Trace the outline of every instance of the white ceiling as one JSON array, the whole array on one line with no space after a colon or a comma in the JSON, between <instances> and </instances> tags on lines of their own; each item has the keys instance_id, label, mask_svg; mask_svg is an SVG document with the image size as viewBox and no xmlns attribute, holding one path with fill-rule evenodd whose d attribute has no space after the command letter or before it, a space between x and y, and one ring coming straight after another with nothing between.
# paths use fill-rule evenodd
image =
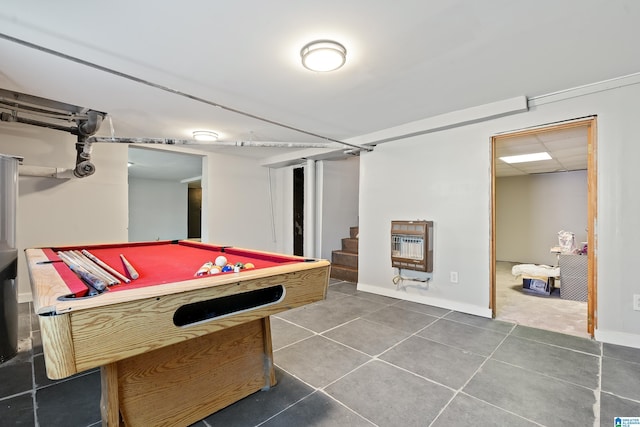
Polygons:
<instances>
[{"instance_id":1,"label":"white ceiling","mask_svg":"<svg viewBox=\"0 0 640 427\"><path fill-rule=\"evenodd\" d=\"M519 96L532 97L640 71L636 42L640 39L640 2L633 0L543 0L531 1L491 0L339 1L251 0L228 2L193 0L185 3L117 0L108 2L4 0L0 15L0 87L109 113L116 137L188 138L194 129L216 130L224 141L325 142L322 137L343 140L440 114ZM314 39L334 39L347 47L347 64L333 73L314 73L300 66L300 47ZM266 158L293 149L203 146L204 150ZM111 136L111 128L103 123L99 135ZM567 160L557 167L570 167ZM22 125L1 123L2 127Z\"/></svg>"}]
</instances>

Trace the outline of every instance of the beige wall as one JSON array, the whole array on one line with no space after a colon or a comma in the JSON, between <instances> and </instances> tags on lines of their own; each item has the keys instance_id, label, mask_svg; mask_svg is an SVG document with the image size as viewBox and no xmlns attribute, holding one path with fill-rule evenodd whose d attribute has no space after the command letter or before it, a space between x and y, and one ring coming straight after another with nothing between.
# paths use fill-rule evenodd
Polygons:
<instances>
[{"instance_id":1,"label":"beige wall","mask_svg":"<svg viewBox=\"0 0 640 427\"><path fill-rule=\"evenodd\" d=\"M17 241L19 252L18 283L20 301L30 300L30 287L23 252L24 248L57 245L127 241L127 145L95 144L92 157L97 173L86 178L59 179L21 176L19 180L19 192L17 211ZM11 123L0 123L0 152L24 157L24 164L31 166L73 168L75 164L75 137L63 132Z\"/></svg>"},{"instance_id":2,"label":"beige wall","mask_svg":"<svg viewBox=\"0 0 640 427\"><path fill-rule=\"evenodd\" d=\"M576 244L587 240L587 171L575 171L500 178L496 180L496 260L501 261L555 265L557 261L556 255L550 253L550 248L558 245L558 232L563 230L575 233Z\"/></svg>"}]
</instances>

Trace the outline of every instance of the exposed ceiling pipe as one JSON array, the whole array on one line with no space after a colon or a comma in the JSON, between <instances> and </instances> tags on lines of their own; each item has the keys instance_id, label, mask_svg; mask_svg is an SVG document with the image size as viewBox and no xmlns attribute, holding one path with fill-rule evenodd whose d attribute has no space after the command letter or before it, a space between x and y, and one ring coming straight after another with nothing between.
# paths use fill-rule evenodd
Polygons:
<instances>
[{"instance_id":1,"label":"exposed ceiling pipe","mask_svg":"<svg viewBox=\"0 0 640 427\"><path fill-rule=\"evenodd\" d=\"M69 179L73 177L73 170L68 168L47 167L35 166L23 165L19 165L19 175L22 176L39 177L43 177L61 179Z\"/></svg>"},{"instance_id":2,"label":"exposed ceiling pipe","mask_svg":"<svg viewBox=\"0 0 640 427\"><path fill-rule=\"evenodd\" d=\"M76 151L76 164L72 174L80 178L86 177L95 173L95 165L91 162L92 142L87 139L98 131L102 123L106 113L96 111L68 104L17 92L0 89L0 109L5 110L0 113L0 121L20 123L68 132L77 136ZM55 169L42 172L32 172L32 176L45 176L49 177L56 176L59 172L56 167ZM29 119L23 115L31 116Z\"/></svg>"},{"instance_id":3,"label":"exposed ceiling pipe","mask_svg":"<svg viewBox=\"0 0 640 427\"><path fill-rule=\"evenodd\" d=\"M212 144L214 145L219 144L232 146L267 147L290 148L330 148L332 145L335 146L335 144L317 143L309 143L287 142L278 142L256 141L236 141L234 142L219 142Z\"/></svg>"},{"instance_id":4,"label":"exposed ceiling pipe","mask_svg":"<svg viewBox=\"0 0 640 427\"><path fill-rule=\"evenodd\" d=\"M69 127L53 124L55 123L44 122L20 117L16 114L11 114L3 111L0 115L0 121L10 122L14 122L26 124L58 130L67 132L74 133L75 129L74 127Z\"/></svg>"},{"instance_id":5,"label":"exposed ceiling pipe","mask_svg":"<svg viewBox=\"0 0 640 427\"><path fill-rule=\"evenodd\" d=\"M184 92L162 85L94 63L51 49L2 33L0 33L0 38L67 60L123 78L176 95L225 110L234 113L283 128L318 138L329 142L333 142L363 151L373 151L373 147L369 146L364 146L343 141L325 136L289 125L273 120L227 106Z\"/></svg>"},{"instance_id":6,"label":"exposed ceiling pipe","mask_svg":"<svg viewBox=\"0 0 640 427\"><path fill-rule=\"evenodd\" d=\"M74 169L74 175L79 178L83 178L92 175L96 170L95 166L91 161L92 143L87 141L87 137L78 134L78 143L76 143L76 166Z\"/></svg>"},{"instance_id":7,"label":"exposed ceiling pipe","mask_svg":"<svg viewBox=\"0 0 640 427\"><path fill-rule=\"evenodd\" d=\"M90 136L96 133L99 129L102 123L104 116L105 115L94 110L89 110L87 114L87 120L81 122L78 126L78 131L79 135L86 136Z\"/></svg>"},{"instance_id":8,"label":"exposed ceiling pipe","mask_svg":"<svg viewBox=\"0 0 640 427\"><path fill-rule=\"evenodd\" d=\"M92 143L89 139L90 136L96 133L99 129L104 117L104 113L100 113L90 109L87 114L87 119L80 122L77 128L78 143L76 145L77 156L76 159L76 166L74 169L74 175L79 178L87 177L95 173L95 166L91 161Z\"/></svg>"},{"instance_id":9,"label":"exposed ceiling pipe","mask_svg":"<svg viewBox=\"0 0 640 427\"><path fill-rule=\"evenodd\" d=\"M107 137L93 136L86 139L90 143L122 143L155 144L178 145L192 145L216 147L216 146L247 147L265 147L288 148L331 148L332 144L322 143L279 142L259 141L218 141L205 143L193 140L183 139L159 138L139 138L117 137Z\"/></svg>"}]
</instances>

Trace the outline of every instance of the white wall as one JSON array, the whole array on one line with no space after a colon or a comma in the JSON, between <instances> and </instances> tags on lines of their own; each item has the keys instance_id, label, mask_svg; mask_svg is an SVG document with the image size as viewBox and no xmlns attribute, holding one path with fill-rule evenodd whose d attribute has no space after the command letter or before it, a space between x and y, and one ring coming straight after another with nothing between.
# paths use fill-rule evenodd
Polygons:
<instances>
[{"instance_id":1,"label":"white wall","mask_svg":"<svg viewBox=\"0 0 640 427\"><path fill-rule=\"evenodd\" d=\"M500 261L554 265L558 262L555 254L550 253L550 248L558 245L558 232L563 230L575 233L576 246L587 240L587 171L582 171L565 172L509 177L496 179L496 259Z\"/></svg>"},{"instance_id":2,"label":"white wall","mask_svg":"<svg viewBox=\"0 0 640 427\"><path fill-rule=\"evenodd\" d=\"M277 251L279 240L277 225L279 222L277 218L281 211L279 207L280 200L276 200L276 182L273 187L274 213L273 218L269 185L269 169L261 166L256 159L225 155L213 154L208 156L206 169L208 174L208 213L205 217L208 229L208 241L212 243L270 251Z\"/></svg>"},{"instance_id":3,"label":"white wall","mask_svg":"<svg viewBox=\"0 0 640 427\"><path fill-rule=\"evenodd\" d=\"M597 250L598 312L596 338L602 341L640 347L640 312L632 310L632 295L640 293L640 283L633 267L637 262L640 237L640 199L638 192L640 147L636 142L640 86L635 82L625 86L588 94L570 93L544 99L528 112L379 145L373 153L363 153L360 160L359 224L360 228L359 289L472 313L489 316L490 168L490 137L498 133L597 114L598 164ZM18 248L78 243L127 241L127 146L103 144L95 147L93 157L98 171L91 177L66 181L43 178L21 178L18 205ZM273 237L268 172L254 160L212 154L207 156L203 169L203 204L209 205L203 226L203 240L269 250L286 247L287 212L290 179L285 168L273 174L275 233ZM408 287L397 291L391 280L395 272L390 266L389 221L404 218L434 220L434 272L428 288ZM73 168L75 160L74 137L59 132L0 123L0 153L25 156L29 165ZM28 295L24 258L20 256L19 287L21 294ZM459 284L449 283L449 271L459 272Z\"/></svg>"},{"instance_id":4,"label":"white wall","mask_svg":"<svg viewBox=\"0 0 640 427\"><path fill-rule=\"evenodd\" d=\"M188 232L187 216L188 184L170 181L129 178L129 224L128 237L129 241L140 241L163 240L186 239Z\"/></svg>"},{"instance_id":5,"label":"white wall","mask_svg":"<svg viewBox=\"0 0 640 427\"><path fill-rule=\"evenodd\" d=\"M469 139L476 125L430 135L410 138L401 142L378 145L373 152L361 154L360 196L359 289L429 304L443 306L484 316L488 316L489 238L488 207L490 203L488 188L489 180L488 172L489 154L486 144L470 144ZM397 290L392 280L397 271L391 268L390 249L390 229L392 220L430 220L434 222L434 271L428 289L424 286L410 286ZM455 285L448 283L450 270L458 272L460 283ZM456 158L455 162L447 161Z\"/></svg>"},{"instance_id":6,"label":"white wall","mask_svg":"<svg viewBox=\"0 0 640 427\"><path fill-rule=\"evenodd\" d=\"M320 237L316 239L317 256L326 259L331 259L331 251L341 248L341 239L348 236L349 227L358 225L359 158L353 157L348 159L318 161L315 166L316 172L316 190L315 194L317 207L316 216L317 224L316 234ZM271 170L272 194L274 205L275 226L276 232L275 252L293 254L293 169L300 166L289 166ZM265 173L257 171L259 179ZM305 165L305 174L308 173Z\"/></svg>"},{"instance_id":7,"label":"white wall","mask_svg":"<svg viewBox=\"0 0 640 427\"><path fill-rule=\"evenodd\" d=\"M317 195L321 198L321 214L320 218L321 236L321 250L319 256L324 259L331 259L331 251L341 249L341 239L349 236L349 228L358 225L359 183L359 157L352 157L344 160L322 161L322 171L321 194Z\"/></svg>"},{"instance_id":8,"label":"white wall","mask_svg":"<svg viewBox=\"0 0 640 427\"><path fill-rule=\"evenodd\" d=\"M128 241L128 146L121 144L94 144L93 159L97 169L95 174L87 178L63 180L48 178L21 177L19 181L19 195L17 217L17 241L20 254L18 280L21 301L29 301L31 297L28 275L22 250L31 247ZM256 160L210 153L184 148L162 147L158 149L203 155L203 241L287 253L292 251L291 235L287 235L286 226L291 224L290 212L292 183L289 169L271 170L259 165ZM75 138L62 132L20 125L0 123L0 153L23 156L27 165L34 166L73 168L75 164ZM132 182L132 190L137 200L153 204L153 199L169 201L175 207L186 209L186 187L183 200L176 202L177 193L161 184L162 188L153 188L151 183ZM169 231L164 227L160 235L157 223L152 233L147 227L144 236L133 235L131 239L177 238L178 231ZM153 223L153 216L141 215L137 217L136 207L132 206L133 216ZM272 190L270 198L269 181L271 173ZM272 225L272 216L275 222L275 234ZM187 236L185 222L183 235Z\"/></svg>"},{"instance_id":9,"label":"white wall","mask_svg":"<svg viewBox=\"0 0 640 427\"><path fill-rule=\"evenodd\" d=\"M602 341L640 347L640 312L632 310L632 296L640 292L640 284L633 266L637 263L640 234L640 196L639 192L640 170L636 163L640 156L640 146L637 142L637 118L640 112L637 100L640 96L640 86L637 81L620 83L618 88L600 91L566 93L542 99L527 112L379 145L373 152L361 155L360 192L360 224L359 289L482 315L490 316L489 303L491 158L490 139L494 134L590 115L597 115L598 218L597 223L597 295L598 313L596 338ZM390 267L389 244L389 220L421 218L434 220L434 273L428 290L412 288L397 290L391 281L395 271ZM459 284L449 283L450 271L459 271Z\"/></svg>"},{"instance_id":10,"label":"white wall","mask_svg":"<svg viewBox=\"0 0 640 427\"><path fill-rule=\"evenodd\" d=\"M25 248L60 245L127 241L127 145L95 144L91 158L96 167L95 175L84 178L62 179L30 177L20 177L17 213L17 242L19 250L18 287L20 301L31 300L30 288L25 259L22 253ZM24 156L24 165L34 166L72 168L76 165L75 137L62 132L11 123L7 124L1 123L0 128L0 153Z\"/></svg>"}]
</instances>

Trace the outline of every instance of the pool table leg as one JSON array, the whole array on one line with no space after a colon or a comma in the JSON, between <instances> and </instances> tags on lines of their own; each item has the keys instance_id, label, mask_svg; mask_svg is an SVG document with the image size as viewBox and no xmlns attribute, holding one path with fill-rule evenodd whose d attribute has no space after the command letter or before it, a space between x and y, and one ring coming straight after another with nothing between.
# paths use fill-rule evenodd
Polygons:
<instances>
[{"instance_id":1,"label":"pool table leg","mask_svg":"<svg viewBox=\"0 0 640 427\"><path fill-rule=\"evenodd\" d=\"M118 378L117 363L112 363L101 367L101 405L102 427L118 427L123 425L120 415L118 396Z\"/></svg>"},{"instance_id":2,"label":"pool table leg","mask_svg":"<svg viewBox=\"0 0 640 427\"><path fill-rule=\"evenodd\" d=\"M273 358L272 341L272 337L270 323L270 317L268 316L262 318L262 326L264 338L263 342L265 359L264 362L264 372L265 384L262 390L267 390L276 385L277 381L276 379Z\"/></svg>"}]
</instances>

